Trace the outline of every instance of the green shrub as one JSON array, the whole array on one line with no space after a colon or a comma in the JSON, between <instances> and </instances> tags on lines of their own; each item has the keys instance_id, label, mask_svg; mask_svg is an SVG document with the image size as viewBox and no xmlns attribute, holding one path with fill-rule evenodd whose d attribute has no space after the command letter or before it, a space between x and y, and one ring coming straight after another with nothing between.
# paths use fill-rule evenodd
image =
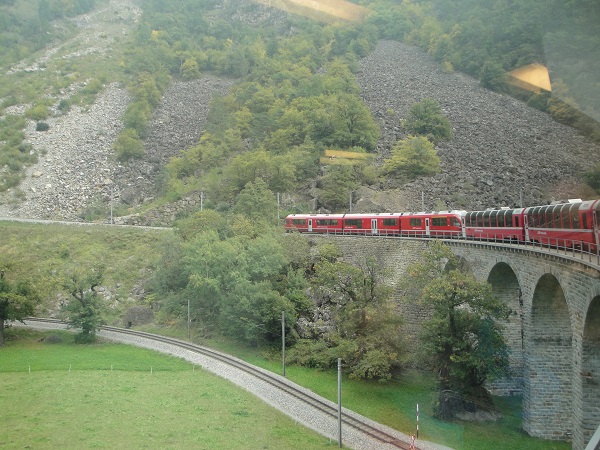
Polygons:
<instances>
[{"instance_id":1,"label":"green shrub","mask_svg":"<svg viewBox=\"0 0 600 450\"><path fill-rule=\"evenodd\" d=\"M439 105L435 100L425 98L422 102L416 103L411 107L407 118L404 124L404 128L411 134L424 136L434 143L437 142L450 139L452 135L451 126L450 122L444 115Z\"/></svg>"},{"instance_id":2,"label":"green shrub","mask_svg":"<svg viewBox=\"0 0 600 450\"><path fill-rule=\"evenodd\" d=\"M44 122L37 122L36 127L36 131L46 131L50 128L48 123Z\"/></svg>"},{"instance_id":3,"label":"green shrub","mask_svg":"<svg viewBox=\"0 0 600 450\"><path fill-rule=\"evenodd\" d=\"M596 167L584 174L584 179L588 185L589 185L599 193L600 193L600 165L597 165Z\"/></svg>"},{"instance_id":4,"label":"green shrub","mask_svg":"<svg viewBox=\"0 0 600 450\"><path fill-rule=\"evenodd\" d=\"M418 177L439 173L441 169L440 160L436 153L434 145L427 138L420 136L416 137L410 136L408 138L398 142L391 152L391 158L385 160L383 168L384 173L400 175L408 180L412 180Z\"/></svg>"},{"instance_id":5,"label":"green shrub","mask_svg":"<svg viewBox=\"0 0 600 450\"><path fill-rule=\"evenodd\" d=\"M131 128L125 128L119 135L114 145L114 149L116 152L117 161L126 161L132 159L138 159L143 157L144 153L144 147L137 131Z\"/></svg>"},{"instance_id":6,"label":"green shrub","mask_svg":"<svg viewBox=\"0 0 600 450\"><path fill-rule=\"evenodd\" d=\"M49 110L47 105L43 104L37 104L29 109L25 112L25 116L30 119L38 121L47 119L50 115Z\"/></svg>"}]
</instances>

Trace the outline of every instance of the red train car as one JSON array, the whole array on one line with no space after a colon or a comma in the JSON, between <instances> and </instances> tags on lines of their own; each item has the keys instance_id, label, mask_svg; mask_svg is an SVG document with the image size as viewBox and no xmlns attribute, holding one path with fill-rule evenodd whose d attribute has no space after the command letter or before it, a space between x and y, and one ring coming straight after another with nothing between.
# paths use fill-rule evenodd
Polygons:
<instances>
[{"instance_id":1,"label":"red train car","mask_svg":"<svg viewBox=\"0 0 600 450\"><path fill-rule=\"evenodd\" d=\"M343 233L343 214L293 214L287 216L285 220L285 228L287 231L296 230L300 232L329 233Z\"/></svg>"},{"instance_id":2,"label":"red train car","mask_svg":"<svg viewBox=\"0 0 600 450\"><path fill-rule=\"evenodd\" d=\"M463 235L462 224L463 218L466 213L465 211L443 211L439 212L434 212L404 213L401 217L401 236L424 237L459 237Z\"/></svg>"},{"instance_id":3,"label":"red train car","mask_svg":"<svg viewBox=\"0 0 600 450\"><path fill-rule=\"evenodd\" d=\"M513 209L494 209L482 211L467 212L464 218L465 236L472 239L489 240L495 241L500 240L507 241L522 242L525 240L524 231L523 208Z\"/></svg>"},{"instance_id":4,"label":"red train car","mask_svg":"<svg viewBox=\"0 0 600 450\"><path fill-rule=\"evenodd\" d=\"M383 235L400 235L400 219L403 213L375 213L373 214L345 214L343 226L345 234L360 234Z\"/></svg>"},{"instance_id":5,"label":"red train car","mask_svg":"<svg viewBox=\"0 0 600 450\"><path fill-rule=\"evenodd\" d=\"M524 212L524 225L525 241L530 242L536 242L557 247L578 248L595 252L600 244L600 200L583 201L579 200L571 200L567 203L560 203L526 208Z\"/></svg>"}]
</instances>

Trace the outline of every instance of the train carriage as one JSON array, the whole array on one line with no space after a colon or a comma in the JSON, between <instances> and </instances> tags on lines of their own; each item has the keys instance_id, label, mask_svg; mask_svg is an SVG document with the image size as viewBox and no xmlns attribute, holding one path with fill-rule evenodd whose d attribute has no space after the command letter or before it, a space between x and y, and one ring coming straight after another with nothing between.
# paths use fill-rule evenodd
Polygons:
<instances>
[{"instance_id":1,"label":"train carriage","mask_svg":"<svg viewBox=\"0 0 600 450\"><path fill-rule=\"evenodd\" d=\"M498 241L524 242L524 225L523 218L524 208L513 209L502 208L482 211L467 212L464 218L465 236L471 239L476 239Z\"/></svg>"},{"instance_id":2,"label":"train carriage","mask_svg":"<svg viewBox=\"0 0 600 450\"><path fill-rule=\"evenodd\" d=\"M580 201L582 200L571 200L567 203L559 203L548 205L529 207L524 210L524 232L526 241L558 247L573 248L578 248L595 252L599 245L600 237L598 218L600 211L600 200Z\"/></svg>"},{"instance_id":3,"label":"train carriage","mask_svg":"<svg viewBox=\"0 0 600 450\"><path fill-rule=\"evenodd\" d=\"M343 214L291 214L286 217L285 222L285 229L288 231L296 230L300 232L319 233L343 233Z\"/></svg>"},{"instance_id":4,"label":"train carriage","mask_svg":"<svg viewBox=\"0 0 600 450\"><path fill-rule=\"evenodd\" d=\"M432 212L406 213L401 215L401 235L411 237L459 237L463 235L462 224L462 220L466 212L464 211L443 211L439 212Z\"/></svg>"},{"instance_id":5,"label":"train carriage","mask_svg":"<svg viewBox=\"0 0 600 450\"><path fill-rule=\"evenodd\" d=\"M349 214L344 215L343 224L344 234L361 234L384 235L400 235L400 223L401 213L385 213L363 214Z\"/></svg>"}]
</instances>

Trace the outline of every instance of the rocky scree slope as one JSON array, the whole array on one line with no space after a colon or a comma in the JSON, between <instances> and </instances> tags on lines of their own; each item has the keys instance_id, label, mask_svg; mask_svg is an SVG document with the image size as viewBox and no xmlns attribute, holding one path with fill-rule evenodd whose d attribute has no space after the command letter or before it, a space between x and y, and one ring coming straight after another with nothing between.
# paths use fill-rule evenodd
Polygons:
<instances>
[{"instance_id":1,"label":"rocky scree slope","mask_svg":"<svg viewBox=\"0 0 600 450\"><path fill-rule=\"evenodd\" d=\"M372 209L389 210L390 206L403 210L422 210L422 193L427 211L442 204L450 208L481 209L504 206L519 206L521 200L527 206L571 196L583 173L600 160L600 146L581 136L575 129L557 123L548 115L538 111L511 97L483 89L474 78L458 73L445 73L440 66L420 49L393 41L381 41L373 52L361 61L358 81L365 102L380 125L382 136L378 146L379 158L386 157L397 140L407 137L400 125L400 120L406 117L411 106L427 98L436 100L451 123L453 134L451 141L439 143L437 150L442 162L442 174L417 180L398 189L385 190L385 186L391 187L395 184L392 179L382 185L383 189L362 189L358 205L361 210Z\"/></svg>"}]
</instances>

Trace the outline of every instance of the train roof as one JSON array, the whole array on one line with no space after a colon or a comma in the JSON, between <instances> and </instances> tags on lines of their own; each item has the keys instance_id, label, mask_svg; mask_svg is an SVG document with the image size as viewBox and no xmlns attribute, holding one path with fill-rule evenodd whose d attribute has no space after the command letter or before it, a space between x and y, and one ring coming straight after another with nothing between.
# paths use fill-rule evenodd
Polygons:
<instances>
[{"instance_id":1,"label":"train roof","mask_svg":"<svg viewBox=\"0 0 600 450\"><path fill-rule=\"evenodd\" d=\"M428 215L455 215L462 216L464 215L468 212L464 210L446 210L442 211L438 211L422 212L417 212L403 213L403 215L417 215L421 216Z\"/></svg>"},{"instance_id":2,"label":"train roof","mask_svg":"<svg viewBox=\"0 0 600 450\"><path fill-rule=\"evenodd\" d=\"M525 210L527 208L512 208L503 207L499 208L492 208L484 210L469 211L468 213L492 212L511 211L514 213L519 213Z\"/></svg>"}]
</instances>

